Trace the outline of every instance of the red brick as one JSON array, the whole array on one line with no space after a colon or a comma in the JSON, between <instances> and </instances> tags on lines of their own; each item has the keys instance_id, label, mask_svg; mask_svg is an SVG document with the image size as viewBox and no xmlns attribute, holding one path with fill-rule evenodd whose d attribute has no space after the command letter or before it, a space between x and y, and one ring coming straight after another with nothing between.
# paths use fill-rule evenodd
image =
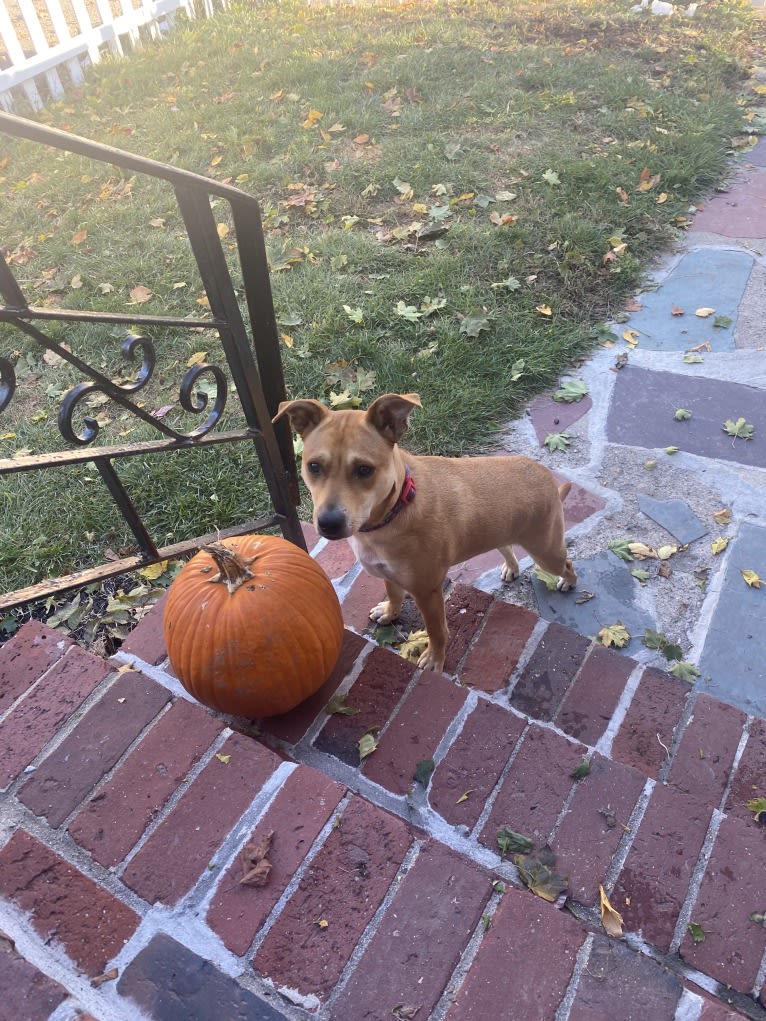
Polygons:
<instances>
[{"instance_id":1,"label":"red brick","mask_svg":"<svg viewBox=\"0 0 766 1021\"><path fill-rule=\"evenodd\" d=\"M753 820L753 813L747 809L747 803L751 800L765 795L764 777L766 777L766 720L756 719L752 721L750 732L729 792L726 803L726 812L744 820Z\"/></svg>"},{"instance_id":2,"label":"red brick","mask_svg":"<svg viewBox=\"0 0 766 1021\"><path fill-rule=\"evenodd\" d=\"M722 1003L703 998L702 1008L697 1021L743 1021L747 1016L734 1008Z\"/></svg>"},{"instance_id":3,"label":"red brick","mask_svg":"<svg viewBox=\"0 0 766 1021\"><path fill-rule=\"evenodd\" d=\"M591 644L590 640L555 622L549 624L538 645L520 676L511 694L511 704L519 711L527 714L532 718L549 721L554 718L569 687L579 670Z\"/></svg>"},{"instance_id":4,"label":"red brick","mask_svg":"<svg viewBox=\"0 0 766 1021\"><path fill-rule=\"evenodd\" d=\"M591 649L575 682L563 702L554 720L559 727L574 738L588 745L595 745L605 730L614 712L629 676L636 665L634 661L615 651L595 644Z\"/></svg>"},{"instance_id":5,"label":"red brick","mask_svg":"<svg viewBox=\"0 0 766 1021\"><path fill-rule=\"evenodd\" d=\"M466 585L456 584L450 592L445 606L449 633L444 669L448 673L454 673L469 647L477 631L482 624L492 602L492 596Z\"/></svg>"},{"instance_id":6,"label":"red brick","mask_svg":"<svg viewBox=\"0 0 766 1021\"><path fill-rule=\"evenodd\" d=\"M743 993L750 993L766 946L766 928L751 921L748 915L766 906L766 846L759 826L730 817L724 819L718 832L696 902L691 912L691 922L701 926L705 934L704 942L694 943L688 932L680 948L681 957L694 967Z\"/></svg>"},{"instance_id":7,"label":"red brick","mask_svg":"<svg viewBox=\"0 0 766 1021\"><path fill-rule=\"evenodd\" d=\"M285 986L324 1000L332 992L361 936L384 898L412 842L407 827L401 820L358 798L353 798L322 849L314 859L255 956L253 966L260 975L273 981L277 987Z\"/></svg>"},{"instance_id":8,"label":"red brick","mask_svg":"<svg viewBox=\"0 0 766 1021\"><path fill-rule=\"evenodd\" d=\"M58 942L78 967L89 975L95 976L104 972L108 963L121 949L137 928L140 918L135 912L22 829L18 830L0 852L0 893L30 915L33 928L41 938Z\"/></svg>"},{"instance_id":9,"label":"red brick","mask_svg":"<svg viewBox=\"0 0 766 1021\"><path fill-rule=\"evenodd\" d=\"M369 643L363 638L346 629L338 660L328 679L316 693L305 700L290 712L260 720L259 725L260 730L288 743L295 744L303 738L311 725L354 666L358 658L368 647Z\"/></svg>"},{"instance_id":10,"label":"red brick","mask_svg":"<svg viewBox=\"0 0 766 1021\"><path fill-rule=\"evenodd\" d=\"M538 849L546 844L573 784L572 773L582 762L586 748L562 737L554 732L534 725L527 731L509 771L504 780L481 835L482 842L497 852L497 831L504 827L508 827L534 841Z\"/></svg>"},{"instance_id":11,"label":"red brick","mask_svg":"<svg viewBox=\"0 0 766 1021\"><path fill-rule=\"evenodd\" d=\"M664 950L669 948L680 911L709 826L712 812L710 807L665 785L658 784L655 788L611 897L612 904L622 914L627 931L641 932L646 940Z\"/></svg>"},{"instance_id":12,"label":"red brick","mask_svg":"<svg viewBox=\"0 0 766 1021\"><path fill-rule=\"evenodd\" d=\"M372 626L369 615L371 609L385 598L385 590L383 582L380 578L376 578L362 571L352 584L343 601L342 608L344 621L347 626L360 633L364 632Z\"/></svg>"},{"instance_id":13,"label":"red brick","mask_svg":"<svg viewBox=\"0 0 766 1021\"><path fill-rule=\"evenodd\" d=\"M381 737L375 753L363 762L363 771L370 779L391 791L401 794L406 793L412 786L417 763L432 758L449 725L462 707L467 695L466 691L440 673L423 672L388 728Z\"/></svg>"},{"instance_id":14,"label":"red brick","mask_svg":"<svg viewBox=\"0 0 766 1021\"><path fill-rule=\"evenodd\" d=\"M329 541L315 557L316 561L322 566L330 579L337 579L343 577L357 560L347 540Z\"/></svg>"},{"instance_id":15,"label":"red brick","mask_svg":"<svg viewBox=\"0 0 766 1021\"><path fill-rule=\"evenodd\" d=\"M14 709L10 715L0 726L0 788L7 787L42 750L48 742L110 671L110 667L103 661L83 651L79 646L73 645L54 670L47 674Z\"/></svg>"},{"instance_id":16,"label":"red brick","mask_svg":"<svg viewBox=\"0 0 766 1021\"><path fill-rule=\"evenodd\" d=\"M150 611L139 622L122 643L120 651L129 655L133 655L147 664L157 665L163 662L167 657L163 631L163 615L167 594L164 593Z\"/></svg>"},{"instance_id":17,"label":"red brick","mask_svg":"<svg viewBox=\"0 0 766 1021\"><path fill-rule=\"evenodd\" d=\"M57 663L69 648L74 644L72 640L36 621L31 621L24 624L14 636L0 648L0 713L4 712L14 700L26 691L52 666Z\"/></svg>"},{"instance_id":18,"label":"red brick","mask_svg":"<svg viewBox=\"0 0 766 1021\"><path fill-rule=\"evenodd\" d=\"M241 956L246 952L260 928L294 876L318 835L342 799L346 789L312 768L301 765L291 774L246 842L257 843L269 832L273 833L272 853L268 856L272 865L267 884L261 888L239 884L243 874L240 858L236 860L222 878L207 915L207 923L219 936L230 951Z\"/></svg>"},{"instance_id":19,"label":"red brick","mask_svg":"<svg viewBox=\"0 0 766 1021\"><path fill-rule=\"evenodd\" d=\"M422 849L414 865L409 869L365 952L334 1007L334 1017L366 1021L385 1021L396 1015L395 1008L402 1005L418 1008L418 1016L428 1017L438 1001L478 923L491 892L492 875L431 840Z\"/></svg>"},{"instance_id":20,"label":"red brick","mask_svg":"<svg viewBox=\"0 0 766 1021\"><path fill-rule=\"evenodd\" d=\"M0 1003L0 1020L7 1021L47 1021L51 1014L68 996L67 990L25 960L12 948L0 949L0 988L2 992Z\"/></svg>"},{"instance_id":21,"label":"red brick","mask_svg":"<svg viewBox=\"0 0 766 1021\"><path fill-rule=\"evenodd\" d=\"M172 795L184 782L188 772L223 729L223 724L198 706L180 698L149 732L120 766L111 780L104 785L69 825L69 832L79 845L90 851L94 859L106 867L114 866L124 858Z\"/></svg>"},{"instance_id":22,"label":"red brick","mask_svg":"<svg viewBox=\"0 0 766 1021\"><path fill-rule=\"evenodd\" d=\"M527 609L496 600L489 608L485 625L474 646L470 650L460 672L460 678L463 683L482 691L495 692L506 685L515 668L538 619L536 615Z\"/></svg>"},{"instance_id":23,"label":"red brick","mask_svg":"<svg viewBox=\"0 0 766 1021\"><path fill-rule=\"evenodd\" d=\"M612 858L625 834L625 829L646 782L642 773L594 754L590 760L590 773L578 782L566 813L556 833L552 846L557 858L557 871L568 877L570 894L578 902L590 906L596 902Z\"/></svg>"},{"instance_id":24,"label":"red brick","mask_svg":"<svg viewBox=\"0 0 766 1021\"><path fill-rule=\"evenodd\" d=\"M734 759L747 718L743 712L702 693L694 704L692 716L685 729L668 775L668 783L714 807L718 807L728 781Z\"/></svg>"},{"instance_id":25,"label":"red brick","mask_svg":"<svg viewBox=\"0 0 766 1021\"><path fill-rule=\"evenodd\" d=\"M328 720L315 742L317 748L335 756L350 765L355 766L359 764L358 741L368 729L384 725L401 698L415 671L414 665L391 651L376 647L367 658L360 674L347 694L346 705L359 711L354 715L334 714Z\"/></svg>"},{"instance_id":26,"label":"red brick","mask_svg":"<svg viewBox=\"0 0 766 1021\"><path fill-rule=\"evenodd\" d=\"M511 1017L526 1021L551 1021L571 979L578 951L586 936L585 928L574 917L529 893L509 888L502 898L472 966L447 1016L447 1021L483 1021Z\"/></svg>"},{"instance_id":27,"label":"red brick","mask_svg":"<svg viewBox=\"0 0 766 1021\"><path fill-rule=\"evenodd\" d=\"M525 727L525 721L499 705L480 700L465 722L460 733L434 772L429 790L429 799L432 807L454 826L464 825L471 829L475 825L509 758Z\"/></svg>"},{"instance_id":28,"label":"red brick","mask_svg":"<svg viewBox=\"0 0 766 1021\"><path fill-rule=\"evenodd\" d=\"M45 817L51 826L58 827L112 767L144 728L170 700L170 694L167 690L139 672L132 671L123 674L89 710L69 735L38 767L32 777L19 791L19 799L37 815Z\"/></svg>"},{"instance_id":29,"label":"red brick","mask_svg":"<svg viewBox=\"0 0 766 1021\"><path fill-rule=\"evenodd\" d=\"M683 989L679 979L656 962L620 943L599 936L595 940L590 953L588 963L581 976L567 1021L676 1021L676 1008Z\"/></svg>"},{"instance_id":30,"label":"red brick","mask_svg":"<svg viewBox=\"0 0 766 1021\"><path fill-rule=\"evenodd\" d=\"M656 777L666 758L665 747L670 748L690 690L688 685L669 674L654 668L649 668L644 671L622 725L613 743L612 757L641 770L651 777Z\"/></svg>"},{"instance_id":31,"label":"red brick","mask_svg":"<svg viewBox=\"0 0 766 1021\"><path fill-rule=\"evenodd\" d=\"M280 763L279 757L257 742L234 733L204 768L180 800L127 866L122 877L125 883L148 902L160 902L172 905L188 892L204 871L230 830Z\"/></svg>"}]
</instances>

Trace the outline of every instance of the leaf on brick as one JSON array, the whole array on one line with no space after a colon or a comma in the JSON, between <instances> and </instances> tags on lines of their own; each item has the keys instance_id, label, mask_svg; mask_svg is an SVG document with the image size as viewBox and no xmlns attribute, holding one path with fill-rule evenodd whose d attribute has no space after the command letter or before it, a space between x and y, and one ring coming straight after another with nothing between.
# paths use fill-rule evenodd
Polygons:
<instances>
[{"instance_id":1,"label":"leaf on brick","mask_svg":"<svg viewBox=\"0 0 766 1021\"><path fill-rule=\"evenodd\" d=\"M762 797L757 797L747 802L747 807L748 811L753 812L754 821L758 823L766 823L766 798Z\"/></svg>"},{"instance_id":2,"label":"leaf on brick","mask_svg":"<svg viewBox=\"0 0 766 1021\"><path fill-rule=\"evenodd\" d=\"M497 843L501 853L501 857L505 858L510 854L526 854L532 851L534 845L531 839L507 827L502 827L497 834Z\"/></svg>"},{"instance_id":3,"label":"leaf on brick","mask_svg":"<svg viewBox=\"0 0 766 1021\"><path fill-rule=\"evenodd\" d=\"M435 764L434 759L430 758L425 760L420 760L416 765L414 776L414 780L420 784L426 789L429 784L431 776L435 768Z\"/></svg>"},{"instance_id":4,"label":"leaf on brick","mask_svg":"<svg viewBox=\"0 0 766 1021\"><path fill-rule=\"evenodd\" d=\"M572 779L578 781L588 776L591 771L591 764L589 759L585 758L573 771L570 775Z\"/></svg>"},{"instance_id":5,"label":"leaf on brick","mask_svg":"<svg viewBox=\"0 0 766 1021\"><path fill-rule=\"evenodd\" d=\"M376 749L378 743L375 734L378 728L376 727L366 732L358 741L359 756L361 761L373 753Z\"/></svg>"},{"instance_id":6,"label":"leaf on brick","mask_svg":"<svg viewBox=\"0 0 766 1021\"><path fill-rule=\"evenodd\" d=\"M518 854L514 859L520 878L530 891L545 900L552 903L556 902L567 890L568 880L560 875L555 871L556 862L555 857L550 848L546 847L534 854Z\"/></svg>"},{"instance_id":7,"label":"leaf on brick","mask_svg":"<svg viewBox=\"0 0 766 1021\"><path fill-rule=\"evenodd\" d=\"M272 866L267 857L272 847L274 832L269 830L256 842L250 842L243 847L240 857L243 874L239 881L241 885L263 887L267 883Z\"/></svg>"},{"instance_id":8,"label":"leaf on brick","mask_svg":"<svg viewBox=\"0 0 766 1021\"><path fill-rule=\"evenodd\" d=\"M345 700L346 694L336 694L330 699L324 710L330 715L334 714L351 715L356 715L360 710L356 707L346 705Z\"/></svg>"},{"instance_id":9,"label":"leaf on brick","mask_svg":"<svg viewBox=\"0 0 766 1021\"><path fill-rule=\"evenodd\" d=\"M617 938L623 936L623 920L622 916L611 904L604 890L603 886L599 886L600 906L600 914L602 925L607 935Z\"/></svg>"},{"instance_id":10,"label":"leaf on brick","mask_svg":"<svg viewBox=\"0 0 766 1021\"><path fill-rule=\"evenodd\" d=\"M426 630L420 630L409 634L405 642L401 643L398 654L409 661L417 663L420 657L425 650L428 643L428 636Z\"/></svg>"},{"instance_id":11,"label":"leaf on brick","mask_svg":"<svg viewBox=\"0 0 766 1021\"><path fill-rule=\"evenodd\" d=\"M706 935L701 925L693 922L688 924L687 928L694 943L705 943Z\"/></svg>"},{"instance_id":12,"label":"leaf on brick","mask_svg":"<svg viewBox=\"0 0 766 1021\"><path fill-rule=\"evenodd\" d=\"M668 672L674 676L691 684L693 684L696 678L700 676L700 671L694 664L681 660L670 667Z\"/></svg>"}]
</instances>

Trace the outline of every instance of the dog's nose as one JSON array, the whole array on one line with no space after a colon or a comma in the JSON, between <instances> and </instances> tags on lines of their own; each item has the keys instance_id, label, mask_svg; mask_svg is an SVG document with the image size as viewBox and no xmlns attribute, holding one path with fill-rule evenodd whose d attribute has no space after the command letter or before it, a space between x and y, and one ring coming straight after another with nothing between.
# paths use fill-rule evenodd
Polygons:
<instances>
[{"instance_id":1,"label":"dog's nose","mask_svg":"<svg viewBox=\"0 0 766 1021\"><path fill-rule=\"evenodd\" d=\"M338 539L347 537L348 533L347 528L347 519L344 511L337 507L327 507L317 517L317 528L322 536L329 539Z\"/></svg>"}]
</instances>

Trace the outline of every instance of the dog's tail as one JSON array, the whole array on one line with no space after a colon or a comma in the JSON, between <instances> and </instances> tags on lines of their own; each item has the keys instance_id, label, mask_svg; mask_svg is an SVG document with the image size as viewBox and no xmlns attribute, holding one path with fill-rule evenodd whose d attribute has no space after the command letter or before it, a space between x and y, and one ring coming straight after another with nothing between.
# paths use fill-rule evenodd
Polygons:
<instances>
[{"instance_id":1,"label":"dog's tail","mask_svg":"<svg viewBox=\"0 0 766 1021\"><path fill-rule=\"evenodd\" d=\"M562 503L565 499L570 491L571 487L571 482L567 481L558 487L559 496Z\"/></svg>"}]
</instances>

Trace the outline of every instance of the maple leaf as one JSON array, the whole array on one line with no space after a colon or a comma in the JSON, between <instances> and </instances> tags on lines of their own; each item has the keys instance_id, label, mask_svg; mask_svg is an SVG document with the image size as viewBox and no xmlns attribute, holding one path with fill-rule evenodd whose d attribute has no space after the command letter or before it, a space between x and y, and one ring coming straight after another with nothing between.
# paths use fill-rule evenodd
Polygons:
<instances>
[{"instance_id":1,"label":"maple leaf","mask_svg":"<svg viewBox=\"0 0 766 1021\"><path fill-rule=\"evenodd\" d=\"M419 631L411 632L405 642L403 642L399 649L399 655L411 662L417 662L424 651L428 643L428 634L424 629Z\"/></svg>"},{"instance_id":2,"label":"maple leaf","mask_svg":"<svg viewBox=\"0 0 766 1021\"><path fill-rule=\"evenodd\" d=\"M306 117L301 126L306 129L309 129L319 123L323 116L323 113L315 109L310 108Z\"/></svg>"},{"instance_id":3,"label":"maple leaf","mask_svg":"<svg viewBox=\"0 0 766 1021\"><path fill-rule=\"evenodd\" d=\"M481 313L470 313L463 318L460 327L460 333L472 338L478 337L481 331L486 331L490 330L490 322L489 317Z\"/></svg>"},{"instance_id":4,"label":"maple leaf","mask_svg":"<svg viewBox=\"0 0 766 1021\"><path fill-rule=\"evenodd\" d=\"M598 633L597 637L603 646L608 647L613 646L617 648L624 648L631 641L631 636L623 624L619 621L614 624L602 627Z\"/></svg>"},{"instance_id":5,"label":"maple leaf","mask_svg":"<svg viewBox=\"0 0 766 1021\"><path fill-rule=\"evenodd\" d=\"M569 403L577 402L583 399L589 392L588 386L581 380L571 380L564 383L553 395L553 400Z\"/></svg>"},{"instance_id":6,"label":"maple leaf","mask_svg":"<svg viewBox=\"0 0 766 1021\"><path fill-rule=\"evenodd\" d=\"M570 445L571 439L567 433L552 433L545 436L544 444L550 451L565 450Z\"/></svg>"},{"instance_id":7,"label":"maple leaf","mask_svg":"<svg viewBox=\"0 0 766 1021\"><path fill-rule=\"evenodd\" d=\"M627 562L632 562L633 558L630 548L631 542L630 540L617 539L609 542L608 547L613 553L621 559Z\"/></svg>"},{"instance_id":8,"label":"maple leaf","mask_svg":"<svg viewBox=\"0 0 766 1021\"><path fill-rule=\"evenodd\" d=\"M735 439L739 438L747 440L751 440L754 432L754 426L746 422L745 417L741 417L734 421L730 419L724 422L722 428L727 434Z\"/></svg>"},{"instance_id":9,"label":"maple leaf","mask_svg":"<svg viewBox=\"0 0 766 1021\"><path fill-rule=\"evenodd\" d=\"M137 285L130 290L129 295L133 303L139 304L144 303L150 300L153 294L151 290L142 285Z\"/></svg>"}]
</instances>

